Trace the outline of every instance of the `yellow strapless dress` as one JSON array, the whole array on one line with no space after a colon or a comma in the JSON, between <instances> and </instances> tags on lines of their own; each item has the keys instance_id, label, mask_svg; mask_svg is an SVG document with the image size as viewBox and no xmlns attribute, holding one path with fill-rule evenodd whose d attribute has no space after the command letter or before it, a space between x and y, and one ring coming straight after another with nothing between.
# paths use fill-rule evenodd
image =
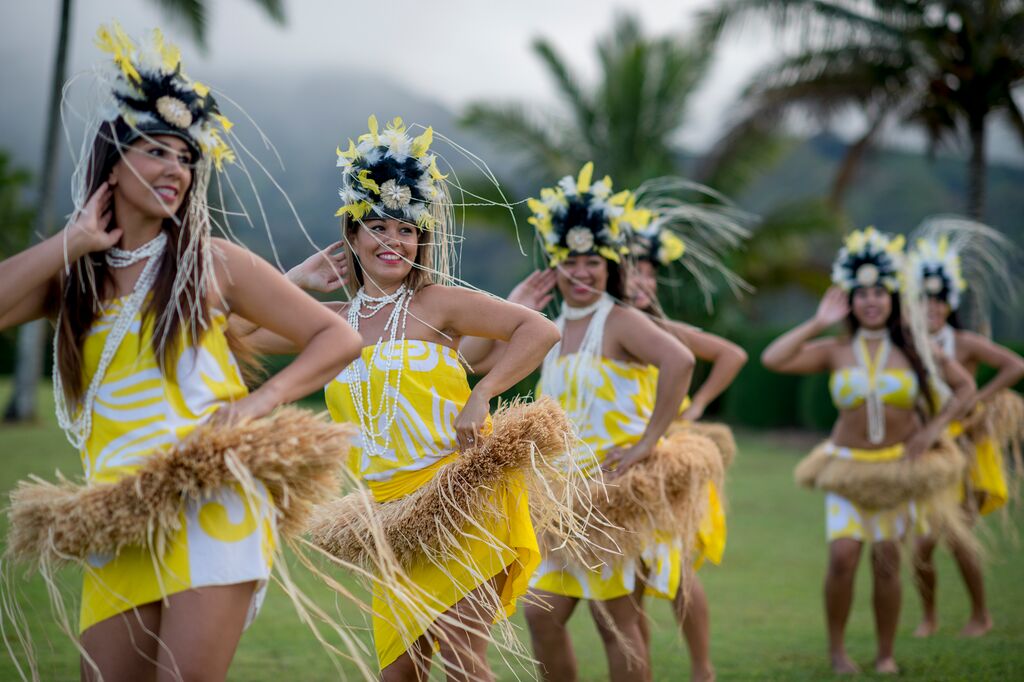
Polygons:
<instances>
[{"instance_id":1,"label":"yellow strapless dress","mask_svg":"<svg viewBox=\"0 0 1024 682\"><path fill-rule=\"evenodd\" d=\"M349 465L367 485L378 503L402 498L429 482L441 466L458 456L454 422L470 395L467 377L454 349L436 343L407 340L402 344L365 347L361 357L327 385L324 397L334 420L360 423L351 384L360 382L365 407L380 405L390 369L392 378L401 365L401 395L388 394L398 400L394 419L389 423L389 409L375 419L375 429L386 436L386 447L376 454L363 446L370 435L361 432L353 441ZM500 597L502 609L494 620L512 615L517 598L527 591L529 579L541 558L529 511L527 492L521 479L512 477L494 491L493 508L502 513L474 520L498 543L483 540L477 528L465 528L460 554L441 566L425 560L413 563L404 573L421 594L430 596L429 608L435 613L445 612L482 584L503 572L508 572ZM373 626L375 646L381 669L395 661L429 628L432 619L421 610L402 603L385 589L378 586L373 595Z\"/></svg>"},{"instance_id":2,"label":"yellow strapless dress","mask_svg":"<svg viewBox=\"0 0 1024 682\"><path fill-rule=\"evenodd\" d=\"M138 314L105 375L93 407L91 432L81 456L87 482L113 482L137 470L146 458L177 443L225 403L243 398L248 392L225 336L226 316L215 311L210 328L202 336L197 347L183 342L168 368L168 377L160 369L152 349L153 320ZM273 508L268 493L256 482L264 496L249 499L239 487L225 487L209 499L187 503L180 515L181 529L173 536L162 558L145 547L128 547L117 554L91 555L86 561L79 626L80 632L107 618L173 594L198 587L258 581L249 617L250 622L260 605L270 573L275 539ZM88 332L83 345L84 382L87 386L96 370L106 337L119 311L122 298L109 303Z\"/></svg>"}]
</instances>

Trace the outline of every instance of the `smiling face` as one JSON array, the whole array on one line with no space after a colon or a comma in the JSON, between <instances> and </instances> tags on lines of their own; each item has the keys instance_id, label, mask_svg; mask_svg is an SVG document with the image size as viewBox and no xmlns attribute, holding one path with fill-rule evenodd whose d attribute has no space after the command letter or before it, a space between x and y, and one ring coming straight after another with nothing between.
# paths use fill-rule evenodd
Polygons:
<instances>
[{"instance_id":1,"label":"smiling face","mask_svg":"<svg viewBox=\"0 0 1024 682\"><path fill-rule=\"evenodd\" d=\"M175 215L185 200L192 181L193 154L188 144L180 138L170 135L158 135L148 138L141 138L122 150L121 157L113 166L108 179L113 188L114 201L123 207L129 207L143 218L167 218Z\"/></svg>"},{"instance_id":2,"label":"smiling face","mask_svg":"<svg viewBox=\"0 0 1024 682\"><path fill-rule=\"evenodd\" d=\"M420 230L412 224L392 218L368 218L359 223L352 223L348 229L348 239L355 257L361 269L364 283L372 282L381 287L397 285L406 279L412 270L419 250Z\"/></svg>"},{"instance_id":3,"label":"smiling face","mask_svg":"<svg viewBox=\"0 0 1024 682\"><path fill-rule=\"evenodd\" d=\"M657 288L656 274L654 265L646 260L640 260L630 269L627 281L627 294L633 306L641 310L648 310L654 305Z\"/></svg>"},{"instance_id":4,"label":"smiling face","mask_svg":"<svg viewBox=\"0 0 1024 682\"><path fill-rule=\"evenodd\" d=\"M569 256L556 268L557 276L557 286L565 302L572 307L585 307L595 302L607 289L609 274L608 261L601 256L594 254Z\"/></svg>"},{"instance_id":5,"label":"smiling face","mask_svg":"<svg viewBox=\"0 0 1024 682\"><path fill-rule=\"evenodd\" d=\"M868 287L859 287L854 289L851 299L851 310L859 325L864 328L871 330L881 329L887 324L892 310L892 295L885 287L877 285Z\"/></svg>"}]
</instances>

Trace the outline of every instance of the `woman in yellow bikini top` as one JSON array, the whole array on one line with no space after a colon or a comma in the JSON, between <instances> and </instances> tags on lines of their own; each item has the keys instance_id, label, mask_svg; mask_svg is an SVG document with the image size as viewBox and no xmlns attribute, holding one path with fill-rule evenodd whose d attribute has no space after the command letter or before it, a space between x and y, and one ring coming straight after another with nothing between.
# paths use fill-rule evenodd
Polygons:
<instances>
[{"instance_id":1,"label":"woman in yellow bikini top","mask_svg":"<svg viewBox=\"0 0 1024 682\"><path fill-rule=\"evenodd\" d=\"M326 385L326 399L333 419L356 423L361 429L351 453L350 466L380 504L399 501L425 486L488 428L490 400L532 372L558 338L556 327L536 313L468 288L451 286L448 258L455 243L448 186L455 182L438 170L431 127L413 138L398 117L382 128L371 115L368 131L338 154L342 174L342 241L315 255L288 274L295 283L308 288L334 292L348 281L358 289L349 304L326 303L359 331L363 339L362 357ZM443 561L426 555L401 558L406 565L402 595L385 585L375 584L372 607L374 642L383 680L405 680L428 674L436 645L446 671L474 679L493 679L486 657L492 623L511 614L540 558L526 491L517 473L510 473L495 489L487 509L465 509L465 526L448 517L436 519L441 529L459 540ZM456 351L463 335L502 340L509 350L471 391ZM262 352L287 352L292 349L275 337L256 330L249 338Z\"/></svg>"},{"instance_id":2,"label":"woman in yellow bikini top","mask_svg":"<svg viewBox=\"0 0 1024 682\"><path fill-rule=\"evenodd\" d=\"M901 311L899 273L903 260L903 241L869 228L849 234L833 266L833 287L826 293L814 317L774 341L764 352L761 360L768 369L793 375L831 371L830 391L840 413L829 439L798 467L798 476L808 462L832 471L845 471L843 461L867 466L921 457L936 444L950 420L973 393L971 378L956 363L940 358L941 377L952 391L952 397L940 413L934 409L930 379L926 379L925 364L915 348L928 349L927 343L915 345L907 333ZM858 669L846 653L843 636L853 593L853 581L863 542L872 542L878 646L874 667L880 672L896 672L893 648L900 601L900 574L891 568L899 563L898 538L907 530L910 519L909 501L883 511L866 508L835 492L834 481L826 486L827 537L829 541L829 568L825 586L830 658L836 672L850 672ZM845 318L853 338L835 337L815 339L829 328Z\"/></svg>"},{"instance_id":3,"label":"woman in yellow bikini top","mask_svg":"<svg viewBox=\"0 0 1024 682\"><path fill-rule=\"evenodd\" d=\"M1022 425L1015 425L1013 433L999 434L985 413L999 413L1007 403L1020 402L1022 398L1010 388L1024 377L1024 358L984 336L965 329L958 314L962 300L971 293L975 309L984 311L989 292L1013 292L1017 287L1005 257L1013 248L1002 234L987 226L963 220L936 218L925 222L915 232L914 249L911 255L911 273L926 296L928 330L936 347L963 366L973 377L981 364L996 369L996 374L980 388L967 408L963 422L952 423L953 431L964 435L958 442L965 446L971 466L963 485L965 503L972 514L989 514L1005 505L1010 495L1002 448L1016 438L1018 450ZM986 605L983 571L978 556L962 543L952 542L952 549L971 602L970 616L962 631L964 636L980 636L992 628L992 620ZM916 583L923 601L922 620L914 634L928 637L937 630L936 577L933 555L938 539L928 531L916 539Z\"/></svg>"}]
</instances>

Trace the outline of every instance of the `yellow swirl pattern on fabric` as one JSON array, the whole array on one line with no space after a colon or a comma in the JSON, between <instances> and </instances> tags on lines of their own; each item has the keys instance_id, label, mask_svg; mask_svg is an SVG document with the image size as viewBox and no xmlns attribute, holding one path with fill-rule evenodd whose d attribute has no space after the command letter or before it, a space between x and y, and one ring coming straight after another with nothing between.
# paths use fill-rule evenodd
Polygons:
<instances>
[{"instance_id":1,"label":"yellow swirl pattern on fabric","mask_svg":"<svg viewBox=\"0 0 1024 682\"><path fill-rule=\"evenodd\" d=\"M654 408L658 374L657 368L598 357L588 366L580 367L580 376L574 376L575 354L559 357L553 370L556 374L542 382L574 421L582 442L572 454L583 471L594 471L614 448L631 446L639 441L647 426ZM669 600L675 596L681 572L681 551L666 532L664 539L645 549L640 557L625 557L613 566L606 565L596 570L589 570L569 563L563 557L553 556L544 557L531 582L532 587L559 595L603 601L625 596L633 593L638 572L646 574L646 592ZM573 412L579 404L591 404L588 417L582 421Z\"/></svg>"},{"instance_id":2,"label":"yellow swirl pattern on fabric","mask_svg":"<svg viewBox=\"0 0 1024 682\"><path fill-rule=\"evenodd\" d=\"M868 371L859 367L848 367L833 372L830 377L829 386L833 402L837 409L852 409L860 406L864 403L869 390L870 381ZM888 369L878 374L878 387L883 403L902 409L913 409L919 392L917 378L913 371L908 369Z\"/></svg>"},{"instance_id":3,"label":"yellow swirl pattern on fabric","mask_svg":"<svg viewBox=\"0 0 1024 682\"><path fill-rule=\"evenodd\" d=\"M454 421L471 394L466 375L455 351L441 344L408 340L394 348L383 349L374 363L374 346L364 348L360 358L325 387L326 402L333 419L358 423L359 419L348 383L357 379L363 383L363 393L372 396L370 404L377 407L387 384L388 365L394 361L403 363L398 417L390 427L388 448L382 457L371 456L361 447L363 435L355 438L350 460L353 469L359 473L378 502L385 502L406 496L428 483L442 466L458 456ZM428 608L410 606L391 592L376 586L373 597L374 642L380 668L385 668L406 651L427 630L435 616L451 608L486 581L504 572L507 576L499 596L502 607L495 620L513 615L517 599L528 590L530 578L541 558L530 515L528 495L520 475L514 475L496 488L489 506L500 513L475 520L480 524L463 531L460 549L442 566L423 559L404 571L410 582L407 586Z\"/></svg>"},{"instance_id":4,"label":"yellow swirl pattern on fabric","mask_svg":"<svg viewBox=\"0 0 1024 682\"><path fill-rule=\"evenodd\" d=\"M152 349L153 320L138 314L107 371L94 404L91 433L80 455L88 482L114 482L138 469L150 455L172 447L226 402L238 400L248 393L225 336L226 316L215 311L210 328L195 346L184 342L163 376ZM269 578L274 539L273 510L268 492L257 482L260 495L249 498L238 485L224 488L208 499L187 503L180 516L181 529L171 538L164 556L158 560L148 548L129 546L116 555L91 555L87 561L79 625L80 631L112 616L173 594L198 587L255 581L263 583ZM109 302L86 336L83 346L83 373L86 386L97 368L104 343L124 299ZM264 592L261 588L254 597L252 617Z\"/></svg>"}]
</instances>

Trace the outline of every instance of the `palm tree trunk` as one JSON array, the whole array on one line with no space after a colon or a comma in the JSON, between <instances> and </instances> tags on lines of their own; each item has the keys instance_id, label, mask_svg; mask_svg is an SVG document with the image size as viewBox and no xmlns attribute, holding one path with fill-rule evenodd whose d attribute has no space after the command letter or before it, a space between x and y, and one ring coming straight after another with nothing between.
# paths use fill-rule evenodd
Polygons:
<instances>
[{"instance_id":1,"label":"palm tree trunk","mask_svg":"<svg viewBox=\"0 0 1024 682\"><path fill-rule=\"evenodd\" d=\"M55 223L55 200L59 160L58 156L59 122L62 87L66 79L69 33L71 17L71 0L62 0L56 54L52 75L42 168L37 219L30 239L33 244L48 236ZM20 327L18 337L15 376L13 393L4 415L5 421L26 421L36 418L37 388L42 369L46 343L46 324L44 320L37 320Z\"/></svg>"},{"instance_id":2,"label":"palm tree trunk","mask_svg":"<svg viewBox=\"0 0 1024 682\"><path fill-rule=\"evenodd\" d=\"M971 151L968 169L967 198L967 212L970 217L982 222L984 214L987 173L985 141L986 142L985 117L982 113L971 117L970 124L970 135Z\"/></svg>"}]
</instances>

